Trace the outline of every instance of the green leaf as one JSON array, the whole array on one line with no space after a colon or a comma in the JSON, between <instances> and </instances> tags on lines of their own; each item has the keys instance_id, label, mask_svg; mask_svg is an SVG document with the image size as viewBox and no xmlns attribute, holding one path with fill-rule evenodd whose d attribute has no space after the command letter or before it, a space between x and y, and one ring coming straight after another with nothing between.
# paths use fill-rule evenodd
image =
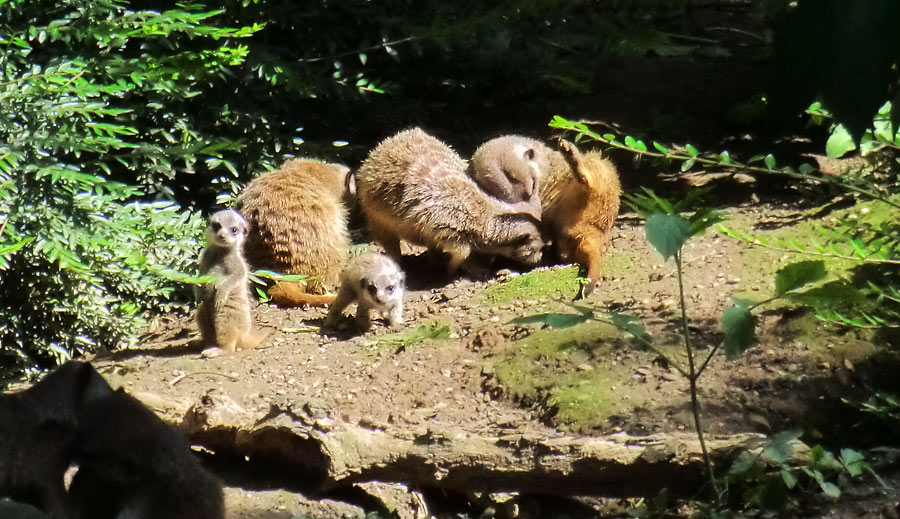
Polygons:
<instances>
[{"instance_id":1,"label":"green leaf","mask_svg":"<svg viewBox=\"0 0 900 519\"><path fill-rule=\"evenodd\" d=\"M695 212L688 220L690 227L690 235L693 236L699 235L711 226L724 220L724 217L719 213L711 209L702 209Z\"/></svg>"},{"instance_id":2,"label":"green leaf","mask_svg":"<svg viewBox=\"0 0 900 519\"><path fill-rule=\"evenodd\" d=\"M649 341L650 338L648 333L638 317L625 314L621 314L613 312L609 313L610 324L640 340Z\"/></svg>"},{"instance_id":3,"label":"green leaf","mask_svg":"<svg viewBox=\"0 0 900 519\"><path fill-rule=\"evenodd\" d=\"M829 158L837 158L842 156L848 152L857 148L853 138L844 126L839 123L834 129L831 135L826 142L826 153Z\"/></svg>"},{"instance_id":4,"label":"green leaf","mask_svg":"<svg viewBox=\"0 0 900 519\"><path fill-rule=\"evenodd\" d=\"M667 260L679 251L687 240L691 235L689 222L679 215L657 213L650 216L647 220L645 226L645 230L648 240L655 249Z\"/></svg>"},{"instance_id":5,"label":"green leaf","mask_svg":"<svg viewBox=\"0 0 900 519\"><path fill-rule=\"evenodd\" d=\"M768 440L766 446L763 451L762 455L768 459L778 464L783 464L787 462L793 454L794 450L793 442L797 441L802 434L802 430L789 430L778 434Z\"/></svg>"},{"instance_id":6,"label":"green leaf","mask_svg":"<svg viewBox=\"0 0 900 519\"><path fill-rule=\"evenodd\" d=\"M719 155L719 160L720 164L724 164L727 165L731 163L731 159L730 155L728 151L722 151Z\"/></svg>"},{"instance_id":7,"label":"green leaf","mask_svg":"<svg viewBox=\"0 0 900 519\"><path fill-rule=\"evenodd\" d=\"M768 169L774 169L776 164L775 157L771 154L769 154L765 156L763 160L765 165Z\"/></svg>"},{"instance_id":8,"label":"green leaf","mask_svg":"<svg viewBox=\"0 0 900 519\"><path fill-rule=\"evenodd\" d=\"M810 283L818 281L824 278L826 273L824 260L810 260L790 264L776 272L775 287L775 295L779 297Z\"/></svg>"},{"instance_id":9,"label":"green leaf","mask_svg":"<svg viewBox=\"0 0 900 519\"><path fill-rule=\"evenodd\" d=\"M750 308L741 304L736 304L724 310L722 316L722 325L724 333L723 344L727 360L732 360L737 358L755 342L755 320L750 311Z\"/></svg>"},{"instance_id":10,"label":"green leaf","mask_svg":"<svg viewBox=\"0 0 900 519\"><path fill-rule=\"evenodd\" d=\"M699 155L699 151L694 146L690 144L686 144L685 149L692 158L695 158Z\"/></svg>"},{"instance_id":11,"label":"green leaf","mask_svg":"<svg viewBox=\"0 0 900 519\"><path fill-rule=\"evenodd\" d=\"M841 494L839 487L833 483L824 480L822 476L816 478L824 494L831 498L838 499Z\"/></svg>"},{"instance_id":12,"label":"green leaf","mask_svg":"<svg viewBox=\"0 0 900 519\"><path fill-rule=\"evenodd\" d=\"M695 163L695 159L692 158L682 162L680 170L684 172L688 171Z\"/></svg>"},{"instance_id":13,"label":"green leaf","mask_svg":"<svg viewBox=\"0 0 900 519\"><path fill-rule=\"evenodd\" d=\"M659 143L660 142L653 141L652 144L655 149L664 154L667 155L670 153L670 150L665 146Z\"/></svg>"},{"instance_id":14,"label":"green leaf","mask_svg":"<svg viewBox=\"0 0 900 519\"><path fill-rule=\"evenodd\" d=\"M516 318L509 322L519 324L542 324L549 327L562 329L578 325L590 320L590 317L582 314L570 314L548 313L544 313L531 316L527 316Z\"/></svg>"},{"instance_id":15,"label":"green leaf","mask_svg":"<svg viewBox=\"0 0 900 519\"><path fill-rule=\"evenodd\" d=\"M841 464L845 467L851 476L856 477L862 474L867 465L864 456L859 452L849 448L845 448L841 450L840 459Z\"/></svg>"},{"instance_id":16,"label":"green leaf","mask_svg":"<svg viewBox=\"0 0 900 519\"><path fill-rule=\"evenodd\" d=\"M788 489L793 489L797 484L798 479L797 478L789 467L782 467L780 471L780 475L785 485Z\"/></svg>"}]
</instances>

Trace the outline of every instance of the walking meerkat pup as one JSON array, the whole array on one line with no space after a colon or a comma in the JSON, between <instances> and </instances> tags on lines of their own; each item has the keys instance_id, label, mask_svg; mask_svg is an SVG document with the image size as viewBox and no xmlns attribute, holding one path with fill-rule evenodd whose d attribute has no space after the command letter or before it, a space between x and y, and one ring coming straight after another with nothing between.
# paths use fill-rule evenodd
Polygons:
<instances>
[{"instance_id":1,"label":"walking meerkat pup","mask_svg":"<svg viewBox=\"0 0 900 519\"><path fill-rule=\"evenodd\" d=\"M197 322L205 348L218 347L227 352L233 352L238 348L255 348L265 337L266 333L253 330L248 286L249 270L243 256L242 249L247 233L247 222L238 212L230 209L216 212L210 216L206 232L207 244L199 259L201 275L219 276L217 280L198 287L199 304L197 312Z\"/></svg>"},{"instance_id":2,"label":"walking meerkat pup","mask_svg":"<svg viewBox=\"0 0 900 519\"><path fill-rule=\"evenodd\" d=\"M249 221L249 232L244 248L247 260L253 269L267 269L283 274L303 274L311 276L305 283L293 282L279 282L268 291L276 304L296 307L303 304L320 305L331 303L335 297L323 294L337 285L348 255L351 242L348 229L348 205L353 194L353 183L346 166L310 160L293 159L286 162L277 170L263 175L250 182L238 199L237 207Z\"/></svg>"},{"instance_id":3,"label":"walking meerkat pup","mask_svg":"<svg viewBox=\"0 0 900 519\"><path fill-rule=\"evenodd\" d=\"M508 135L492 139L484 143L476 149L469 163L467 173L486 193L539 217L541 213L541 205L539 187L541 178L549 168L549 157L551 150L541 142L531 138L515 135Z\"/></svg>"},{"instance_id":4,"label":"walking meerkat pup","mask_svg":"<svg viewBox=\"0 0 900 519\"><path fill-rule=\"evenodd\" d=\"M535 265L540 262L543 243L538 216L515 211L509 205L484 193L466 173L466 162L447 145L417 127L387 138L372 150L357 171L357 188L360 205L373 238L384 247L389 256L398 262L401 258L400 239L449 254L448 273L454 273L463 265L469 272L478 270L467 262L472 251L504 256L527 265Z\"/></svg>"},{"instance_id":5,"label":"walking meerkat pup","mask_svg":"<svg viewBox=\"0 0 900 519\"><path fill-rule=\"evenodd\" d=\"M361 330L366 331L371 327L370 311L374 310L387 320L388 326L394 326L402 323L403 300L405 276L396 262L383 254L367 253L353 260L341 275L341 285L335 301L330 307L325 322L325 327L334 328L343 314L343 310L353 302L357 303L356 323Z\"/></svg>"},{"instance_id":6,"label":"walking meerkat pup","mask_svg":"<svg viewBox=\"0 0 900 519\"><path fill-rule=\"evenodd\" d=\"M583 287L582 296L589 296L599 285L602 258L608 247L611 231L619 211L621 190L620 182L615 166L598 151L581 152L570 142L560 139L559 152L550 153L549 169L540 186L544 225L549 234L560 259L564 261L573 261L585 268L589 282Z\"/></svg>"}]
</instances>

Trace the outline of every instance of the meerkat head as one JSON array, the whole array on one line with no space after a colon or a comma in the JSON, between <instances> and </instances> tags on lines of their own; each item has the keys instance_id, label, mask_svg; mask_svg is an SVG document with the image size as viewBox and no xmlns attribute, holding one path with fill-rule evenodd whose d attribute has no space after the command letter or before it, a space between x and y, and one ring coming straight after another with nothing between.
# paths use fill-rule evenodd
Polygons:
<instances>
[{"instance_id":1,"label":"meerkat head","mask_svg":"<svg viewBox=\"0 0 900 519\"><path fill-rule=\"evenodd\" d=\"M402 300L404 288L405 276L393 262L385 257L389 262L382 262L375 268L365 274L360 280L360 297L368 299L375 307L390 307Z\"/></svg>"},{"instance_id":2,"label":"meerkat head","mask_svg":"<svg viewBox=\"0 0 900 519\"><path fill-rule=\"evenodd\" d=\"M506 220L508 228L505 239L500 245L501 253L510 258L523 264L531 266L539 264L542 258L542 250L546 244L539 226L540 222L530 214L517 213L498 215L501 219Z\"/></svg>"},{"instance_id":3,"label":"meerkat head","mask_svg":"<svg viewBox=\"0 0 900 519\"><path fill-rule=\"evenodd\" d=\"M207 243L209 244L228 249L239 247L242 243L247 234L248 224L241 214L236 211L230 209L216 212L210 216L206 232Z\"/></svg>"},{"instance_id":4,"label":"meerkat head","mask_svg":"<svg viewBox=\"0 0 900 519\"><path fill-rule=\"evenodd\" d=\"M549 168L549 149L539 141L518 135L509 135L491 139L480 146L475 152L469 165L468 174L485 192L505 202L515 205L540 218L541 208L539 190L540 180Z\"/></svg>"}]
</instances>

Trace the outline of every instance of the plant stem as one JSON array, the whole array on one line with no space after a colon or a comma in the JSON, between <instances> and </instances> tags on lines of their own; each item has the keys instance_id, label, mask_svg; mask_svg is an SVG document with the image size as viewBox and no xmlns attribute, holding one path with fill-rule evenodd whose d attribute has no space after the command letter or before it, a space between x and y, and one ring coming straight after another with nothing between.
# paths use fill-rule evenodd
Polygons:
<instances>
[{"instance_id":1,"label":"plant stem","mask_svg":"<svg viewBox=\"0 0 900 519\"><path fill-rule=\"evenodd\" d=\"M690 333L688 325L683 282L682 261L681 251L677 251L674 256L676 262L682 322L682 330L686 352L688 357L689 385L691 400L691 405L695 426L703 457L708 473L716 505L720 505L720 496L711 460L705 443L704 434L701 418L697 387L697 381L699 374L695 369L692 346L690 340Z\"/></svg>"},{"instance_id":2,"label":"plant stem","mask_svg":"<svg viewBox=\"0 0 900 519\"><path fill-rule=\"evenodd\" d=\"M685 162L691 160L704 166L717 167L728 169L750 171L760 173L777 174L801 180L829 183L837 185L844 189L864 195L874 200L878 200L900 210L900 204L872 190L841 182L838 178L825 175L819 176L794 171L787 168L773 168L753 166L735 161L731 158L727 162L717 158L709 158L693 155L686 151L676 150L664 153L631 147L614 139L607 139L602 135L586 127L584 123L555 124L551 123L551 127L577 132L585 135L608 146L624 150L637 155Z\"/></svg>"}]
</instances>

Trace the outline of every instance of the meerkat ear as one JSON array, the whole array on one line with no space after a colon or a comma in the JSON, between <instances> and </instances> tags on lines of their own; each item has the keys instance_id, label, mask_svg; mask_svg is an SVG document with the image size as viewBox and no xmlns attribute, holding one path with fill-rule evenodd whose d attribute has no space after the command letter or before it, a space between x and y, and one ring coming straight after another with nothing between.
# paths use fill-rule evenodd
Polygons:
<instances>
[{"instance_id":1,"label":"meerkat ear","mask_svg":"<svg viewBox=\"0 0 900 519\"><path fill-rule=\"evenodd\" d=\"M535 159L535 155L536 153L534 148L528 148L525 152L524 154L525 158L529 160L533 160Z\"/></svg>"}]
</instances>

